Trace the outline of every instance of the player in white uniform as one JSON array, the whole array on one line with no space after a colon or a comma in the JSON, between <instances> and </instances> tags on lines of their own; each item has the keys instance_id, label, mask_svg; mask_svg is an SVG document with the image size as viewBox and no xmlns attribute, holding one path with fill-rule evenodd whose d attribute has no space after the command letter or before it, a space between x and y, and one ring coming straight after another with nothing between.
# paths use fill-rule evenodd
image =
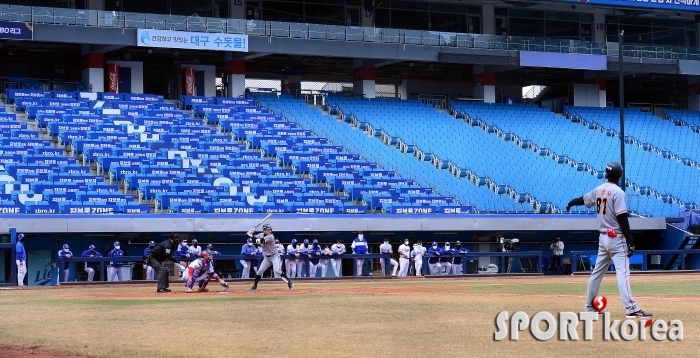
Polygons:
<instances>
[{"instance_id":1,"label":"player in white uniform","mask_svg":"<svg viewBox=\"0 0 700 358\"><path fill-rule=\"evenodd\" d=\"M306 276L309 277L309 269L307 257L310 250L309 241L308 239L304 239L303 243L297 246L296 254L297 260L297 270L296 268L297 277L303 277L303 269L305 265L307 269L306 272Z\"/></svg>"},{"instance_id":2,"label":"player in white uniform","mask_svg":"<svg viewBox=\"0 0 700 358\"><path fill-rule=\"evenodd\" d=\"M326 245L322 251L321 256L326 258L324 258L320 259L319 267L322 271L321 272L321 277L326 277L327 270L329 259L329 258L332 254L329 247Z\"/></svg>"},{"instance_id":3,"label":"player in white uniform","mask_svg":"<svg viewBox=\"0 0 700 358\"><path fill-rule=\"evenodd\" d=\"M411 252L411 248L408 239L405 239L402 245L400 245L398 249L400 261L399 259L400 269L398 275L400 277L405 277L408 275L409 271Z\"/></svg>"},{"instance_id":4,"label":"player in white uniform","mask_svg":"<svg viewBox=\"0 0 700 358\"><path fill-rule=\"evenodd\" d=\"M194 239L192 241L192 245L189 247L188 252L189 254L190 252L191 257L199 257L202 252L202 248L199 244L198 246L198 240Z\"/></svg>"},{"instance_id":5,"label":"player in white uniform","mask_svg":"<svg viewBox=\"0 0 700 358\"><path fill-rule=\"evenodd\" d=\"M379 248L380 249L380 253L384 254L388 254L392 255L393 251L388 238L386 238L383 243ZM394 258L390 258L390 264L392 268L392 277L397 277L397 273L398 263ZM381 270L382 276L385 276L385 261L386 261L383 257L380 261Z\"/></svg>"},{"instance_id":6,"label":"player in white uniform","mask_svg":"<svg viewBox=\"0 0 700 358\"><path fill-rule=\"evenodd\" d=\"M297 260L296 257L296 246L297 240L293 238L291 242L287 247L287 255L294 257L285 260L286 266L286 271L289 277L296 277Z\"/></svg>"},{"instance_id":7,"label":"player in white uniform","mask_svg":"<svg viewBox=\"0 0 700 358\"><path fill-rule=\"evenodd\" d=\"M628 259L634 254L635 248L629 223L625 192L617 184L623 174L623 166L617 162L611 162L606 166L605 175L608 181L581 197L571 200L567 205L567 212L573 206L584 205L589 208L595 206L597 210L598 229L600 233L598 255L595 267L591 274L588 285L587 294L586 311L595 312L593 301L598 294L600 284L611 261L614 263L621 299L626 311L627 318L635 318L646 319L651 318L652 314L642 310L632 296L629 280L630 276Z\"/></svg>"},{"instance_id":8,"label":"player in white uniform","mask_svg":"<svg viewBox=\"0 0 700 358\"><path fill-rule=\"evenodd\" d=\"M272 266L273 270L273 274L277 274L288 286L289 290L293 289L294 285L288 278L281 268L280 258L276 248L274 235L272 235L272 229L270 224L263 224L263 233L254 236L254 229L248 230L247 235L251 238L255 237L256 244L259 244L262 249L262 254L263 258L255 277L255 283L251 288L252 292L257 290L257 285L260 280L263 273Z\"/></svg>"},{"instance_id":9,"label":"player in white uniform","mask_svg":"<svg viewBox=\"0 0 700 358\"><path fill-rule=\"evenodd\" d=\"M427 250L422 246L422 241L418 240L414 246L411 252L411 257L414 261L415 275L418 276L422 276L423 258Z\"/></svg>"},{"instance_id":10,"label":"player in white uniform","mask_svg":"<svg viewBox=\"0 0 700 358\"><path fill-rule=\"evenodd\" d=\"M278 239L275 239L275 244L277 248L277 251L280 256L280 265L283 266L284 264L284 260L281 258L284 256L285 252L284 246L282 245ZM274 278L280 278L279 274L275 273L274 274Z\"/></svg>"},{"instance_id":11,"label":"player in white uniform","mask_svg":"<svg viewBox=\"0 0 700 358\"><path fill-rule=\"evenodd\" d=\"M345 245L341 243L341 239L337 239L337 243L332 245L331 250L332 257L331 262L334 272L335 277L341 277L342 275L341 267L342 255L346 253L346 249Z\"/></svg>"}]
</instances>

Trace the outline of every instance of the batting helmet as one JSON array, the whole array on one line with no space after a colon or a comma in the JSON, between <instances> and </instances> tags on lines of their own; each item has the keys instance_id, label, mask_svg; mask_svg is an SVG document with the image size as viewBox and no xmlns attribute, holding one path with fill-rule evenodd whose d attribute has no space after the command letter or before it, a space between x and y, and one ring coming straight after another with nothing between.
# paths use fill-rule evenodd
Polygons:
<instances>
[{"instance_id":1,"label":"batting helmet","mask_svg":"<svg viewBox=\"0 0 700 358\"><path fill-rule=\"evenodd\" d=\"M318 240L316 239L314 239L312 243L314 244L318 244Z\"/></svg>"},{"instance_id":2,"label":"batting helmet","mask_svg":"<svg viewBox=\"0 0 700 358\"><path fill-rule=\"evenodd\" d=\"M616 181L620 179L621 178L623 173L623 169L622 165L618 162L611 162L607 164L605 171L605 177L612 181Z\"/></svg>"},{"instance_id":3,"label":"batting helmet","mask_svg":"<svg viewBox=\"0 0 700 358\"><path fill-rule=\"evenodd\" d=\"M17 239L24 239L25 235L24 237L24 234L21 233L17 235Z\"/></svg>"},{"instance_id":4,"label":"batting helmet","mask_svg":"<svg viewBox=\"0 0 700 358\"><path fill-rule=\"evenodd\" d=\"M212 244L208 244L207 247L207 249L212 249L213 247L213 245Z\"/></svg>"},{"instance_id":5,"label":"batting helmet","mask_svg":"<svg viewBox=\"0 0 700 358\"><path fill-rule=\"evenodd\" d=\"M272 230L272 228L270 224L264 224L262 227L263 230Z\"/></svg>"},{"instance_id":6,"label":"batting helmet","mask_svg":"<svg viewBox=\"0 0 700 358\"><path fill-rule=\"evenodd\" d=\"M149 243L149 247L151 247L155 246L155 242L154 241L150 241Z\"/></svg>"}]
</instances>

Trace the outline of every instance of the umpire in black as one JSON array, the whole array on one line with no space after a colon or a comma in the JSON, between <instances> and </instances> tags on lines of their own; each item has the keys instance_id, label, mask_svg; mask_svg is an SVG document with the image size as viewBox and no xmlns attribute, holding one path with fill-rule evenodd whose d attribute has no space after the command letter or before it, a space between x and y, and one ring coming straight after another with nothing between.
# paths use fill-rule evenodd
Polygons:
<instances>
[{"instance_id":1,"label":"umpire in black","mask_svg":"<svg viewBox=\"0 0 700 358\"><path fill-rule=\"evenodd\" d=\"M158 284L157 292L162 293L172 292L169 288L169 278L167 269L162 264L166 259L176 263L178 260L172 256L176 252L179 241L179 234L174 233L169 236L169 239L162 242L157 245L151 250L147 259L147 264L153 268L157 274Z\"/></svg>"}]
</instances>

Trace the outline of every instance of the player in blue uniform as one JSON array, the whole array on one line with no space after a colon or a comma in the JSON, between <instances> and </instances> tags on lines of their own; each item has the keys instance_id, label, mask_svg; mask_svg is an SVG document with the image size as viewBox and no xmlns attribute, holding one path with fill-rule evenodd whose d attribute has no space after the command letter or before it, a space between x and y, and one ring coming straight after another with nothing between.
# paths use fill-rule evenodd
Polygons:
<instances>
[{"instance_id":1,"label":"player in blue uniform","mask_svg":"<svg viewBox=\"0 0 700 358\"><path fill-rule=\"evenodd\" d=\"M439 272L440 272L444 275L448 275L451 273L452 261L452 257L441 257L439 261L440 263L440 267ZM446 242L442 250L441 254L444 255L450 255L454 254L454 251L451 247L449 242Z\"/></svg>"},{"instance_id":2,"label":"player in blue uniform","mask_svg":"<svg viewBox=\"0 0 700 358\"><path fill-rule=\"evenodd\" d=\"M18 286L24 287L24 281L27 271L27 267L26 260L27 262L26 252L24 246L24 240L25 236L21 233L17 235L16 252L16 260L17 270Z\"/></svg>"},{"instance_id":3,"label":"player in blue uniform","mask_svg":"<svg viewBox=\"0 0 700 358\"><path fill-rule=\"evenodd\" d=\"M155 272L153 268L146 264L143 264L143 267L146 271L146 280L155 280L155 275L154 277ZM144 250L144 255L143 253L144 259L148 257L152 248L156 246L155 242L154 241L150 241L147 246Z\"/></svg>"},{"instance_id":4,"label":"player in blue uniform","mask_svg":"<svg viewBox=\"0 0 700 358\"><path fill-rule=\"evenodd\" d=\"M187 261L189 261L191 256L189 252L190 248L187 244L188 243L187 239L182 239L174 256L180 261L176 265L179 270L179 278L183 278L184 271L186 270L188 265ZM179 239L179 235L175 238Z\"/></svg>"},{"instance_id":5,"label":"player in blue uniform","mask_svg":"<svg viewBox=\"0 0 700 358\"><path fill-rule=\"evenodd\" d=\"M251 258L257 256L257 248L255 247L251 238L248 238L246 244L244 244L241 251L241 255L250 256ZM250 278L250 270L252 266L251 260L239 260L242 266L242 270L241 277L245 279Z\"/></svg>"},{"instance_id":6,"label":"player in blue uniform","mask_svg":"<svg viewBox=\"0 0 700 358\"><path fill-rule=\"evenodd\" d=\"M95 272L97 268L97 262L84 262L84 270L88 275L87 281L93 281ZM96 251L94 245L89 245L88 250L84 251L81 256L84 257L103 257L100 253Z\"/></svg>"},{"instance_id":7,"label":"player in blue uniform","mask_svg":"<svg viewBox=\"0 0 700 358\"><path fill-rule=\"evenodd\" d=\"M114 281L116 276L117 281L122 281L122 270L123 262L119 261L110 261L109 277L109 281ZM123 252L120 248L120 244L117 240L114 243L114 248L108 253L108 257L117 257L124 256Z\"/></svg>"},{"instance_id":8,"label":"player in blue uniform","mask_svg":"<svg viewBox=\"0 0 700 358\"><path fill-rule=\"evenodd\" d=\"M456 256L453 261L452 268L452 274L455 275L459 275L463 274L463 262L464 258L461 256ZM467 249L462 247L460 241L457 241L454 249L454 253L457 254L465 254L469 252Z\"/></svg>"},{"instance_id":9,"label":"player in blue uniform","mask_svg":"<svg viewBox=\"0 0 700 358\"><path fill-rule=\"evenodd\" d=\"M314 239L308 253L309 263L310 261L309 269L309 273L308 277L316 277L317 271L319 264L322 251L317 239Z\"/></svg>"},{"instance_id":10,"label":"player in blue uniform","mask_svg":"<svg viewBox=\"0 0 700 358\"><path fill-rule=\"evenodd\" d=\"M435 275L440 275L441 266L439 262L439 257L443 251L439 247L437 242L433 242L431 247L426 251L433 256L429 258L428 262L429 266L430 274Z\"/></svg>"},{"instance_id":11,"label":"player in blue uniform","mask_svg":"<svg viewBox=\"0 0 700 358\"><path fill-rule=\"evenodd\" d=\"M69 275L69 261L67 261L73 256L72 252L71 252L68 244L64 244L62 248L58 253L59 258L63 258L68 260L65 261L64 261L60 268L63 272L64 276L62 282L67 282ZM58 284L56 285L60 285L60 282ZM59 276L59 281L60 281L60 277Z\"/></svg>"},{"instance_id":12,"label":"player in blue uniform","mask_svg":"<svg viewBox=\"0 0 700 358\"><path fill-rule=\"evenodd\" d=\"M364 238L363 231L358 231L358 235L353 241L352 246L351 244L352 254L363 255L368 253L368 243ZM357 261L356 274L358 276L362 276L362 270L365 259L359 258L355 260Z\"/></svg>"},{"instance_id":13,"label":"player in blue uniform","mask_svg":"<svg viewBox=\"0 0 700 358\"><path fill-rule=\"evenodd\" d=\"M287 255L289 255L289 258L285 260L286 270L288 277L296 277L297 259L297 247L296 249L297 239L292 239L291 243L287 247Z\"/></svg>"}]
</instances>

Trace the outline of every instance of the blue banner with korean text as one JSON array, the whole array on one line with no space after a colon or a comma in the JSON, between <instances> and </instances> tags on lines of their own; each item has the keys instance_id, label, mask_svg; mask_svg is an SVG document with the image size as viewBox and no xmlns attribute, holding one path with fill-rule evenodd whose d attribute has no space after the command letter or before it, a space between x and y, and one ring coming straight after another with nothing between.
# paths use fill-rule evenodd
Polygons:
<instances>
[{"instance_id":1,"label":"blue banner with korean text","mask_svg":"<svg viewBox=\"0 0 700 358\"><path fill-rule=\"evenodd\" d=\"M0 21L0 38L4 39L23 40L33 40L33 28L31 23L25 22L16 22Z\"/></svg>"},{"instance_id":2,"label":"blue banner with korean text","mask_svg":"<svg viewBox=\"0 0 700 358\"><path fill-rule=\"evenodd\" d=\"M243 52L248 52L248 36L244 35L209 33L143 29L137 29L137 45L143 47L176 48L202 50L236 51Z\"/></svg>"},{"instance_id":3,"label":"blue banner with korean text","mask_svg":"<svg viewBox=\"0 0 700 358\"><path fill-rule=\"evenodd\" d=\"M582 3L598 5L629 7L635 7L657 9L664 9L676 11L700 11L700 0L565 0L565 2L576 3Z\"/></svg>"}]
</instances>

